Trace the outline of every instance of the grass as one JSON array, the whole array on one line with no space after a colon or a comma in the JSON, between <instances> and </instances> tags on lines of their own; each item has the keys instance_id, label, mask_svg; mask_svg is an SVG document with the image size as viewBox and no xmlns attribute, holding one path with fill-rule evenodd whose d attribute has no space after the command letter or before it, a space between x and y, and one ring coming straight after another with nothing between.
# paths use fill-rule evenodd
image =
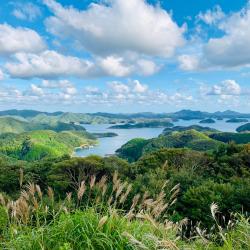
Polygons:
<instances>
[{"instance_id":1,"label":"grass","mask_svg":"<svg viewBox=\"0 0 250 250\"><path fill-rule=\"evenodd\" d=\"M237 215L236 220L223 230L215 216L219 213L216 203L211 205L211 213L215 223L216 234L208 234L197 227L194 239L180 239L181 229L185 227L186 219L176 224L168 220L166 216L169 207L174 204L179 190L178 185L171 189L168 202L163 202L166 195L163 191L154 198L149 197L147 193L137 194L133 197L129 197L132 187L129 183L121 182L116 173L110 183L105 175L98 181L94 175L81 181L75 193L67 193L65 200L57 200L53 190L49 187L46 194L42 193L38 185L30 184L20 191L20 197L14 201L0 194L0 229L1 239L0 246L4 249L23 249L27 250L50 249L66 250L77 249L112 249L116 250L131 249L181 249L238 250L249 249L250 244L249 237L250 230L249 220L242 216Z\"/></svg>"}]
</instances>

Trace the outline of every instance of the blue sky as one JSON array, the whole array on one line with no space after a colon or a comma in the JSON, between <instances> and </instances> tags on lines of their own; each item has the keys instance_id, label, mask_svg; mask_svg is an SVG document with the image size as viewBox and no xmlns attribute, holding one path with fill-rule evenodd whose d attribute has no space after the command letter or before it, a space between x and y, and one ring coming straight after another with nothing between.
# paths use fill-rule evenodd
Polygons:
<instances>
[{"instance_id":1,"label":"blue sky","mask_svg":"<svg viewBox=\"0 0 250 250\"><path fill-rule=\"evenodd\" d=\"M150 1L142 0L98 0L94 1L84 0L19 0L17 1L4 1L0 7L0 109L16 108L21 109L25 108L52 111L58 110L80 112L94 112L98 111L115 112L139 112L143 111L166 112L187 109L213 111L231 109L243 112L250 112L250 2L246 0L229 1L225 0L212 0L208 1L192 0L187 1L179 0Z\"/></svg>"}]
</instances>

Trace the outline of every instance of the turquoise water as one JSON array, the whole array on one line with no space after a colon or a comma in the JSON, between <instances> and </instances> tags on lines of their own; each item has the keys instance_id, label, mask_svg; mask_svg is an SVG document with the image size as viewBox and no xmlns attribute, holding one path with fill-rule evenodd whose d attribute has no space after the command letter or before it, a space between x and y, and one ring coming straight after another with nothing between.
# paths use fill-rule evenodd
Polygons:
<instances>
[{"instance_id":1,"label":"turquoise water","mask_svg":"<svg viewBox=\"0 0 250 250\"><path fill-rule=\"evenodd\" d=\"M129 129L107 129L112 125L108 124L98 124L94 125L87 124L83 125L88 132L96 133L113 132L119 135L115 137L99 138L99 145L92 148L79 150L75 154L78 156L84 157L93 154L103 156L113 154L115 153L115 151L128 141L134 138L143 138L148 139L156 137L163 132L163 128L151 128ZM228 132L235 132L236 128L246 123L227 123L223 120L221 121L217 121L213 124L202 124L205 128L205 126L217 129L221 131ZM174 123L176 127L177 126L181 126L200 125L198 120L190 120L188 121L180 120Z\"/></svg>"}]
</instances>

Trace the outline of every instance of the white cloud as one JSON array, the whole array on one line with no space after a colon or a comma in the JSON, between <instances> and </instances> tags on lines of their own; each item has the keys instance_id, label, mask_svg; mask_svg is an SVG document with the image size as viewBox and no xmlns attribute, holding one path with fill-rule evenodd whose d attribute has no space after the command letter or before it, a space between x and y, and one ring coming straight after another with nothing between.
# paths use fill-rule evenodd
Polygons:
<instances>
[{"instance_id":1,"label":"white cloud","mask_svg":"<svg viewBox=\"0 0 250 250\"><path fill-rule=\"evenodd\" d=\"M11 77L28 79L37 77L40 78L55 78L72 76L80 78L98 77L105 76L109 76L124 77L133 74L140 75L151 74L157 71L159 69L154 64L147 60L142 61L141 59L137 60L137 57L130 60L126 61L121 57L110 56L105 58L98 58L94 61L85 60L77 57L63 55L55 51L50 50L46 50L38 54L30 53L17 53L13 56L14 60L5 64L5 68L6 68ZM142 68L143 64L147 67Z\"/></svg>"},{"instance_id":2,"label":"white cloud","mask_svg":"<svg viewBox=\"0 0 250 250\"><path fill-rule=\"evenodd\" d=\"M152 75L160 70L160 67L158 66L152 61L144 59L140 59L137 61L137 65L138 71L142 73L142 74L147 76L148 75Z\"/></svg>"},{"instance_id":3,"label":"white cloud","mask_svg":"<svg viewBox=\"0 0 250 250\"><path fill-rule=\"evenodd\" d=\"M0 81L4 79L4 74L2 70L0 68Z\"/></svg>"},{"instance_id":4,"label":"white cloud","mask_svg":"<svg viewBox=\"0 0 250 250\"><path fill-rule=\"evenodd\" d=\"M68 80L43 80L41 85L40 86L41 88L46 89L58 89L63 92L63 93L71 96L76 94L77 92L77 90L73 83Z\"/></svg>"},{"instance_id":5,"label":"white cloud","mask_svg":"<svg viewBox=\"0 0 250 250\"><path fill-rule=\"evenodd\" d=\"M196 18L198 21L202 21L207 24L209 25L216 24L225 17L225 15L220 6L216 5L212 10L208 10L204 13L200 12Z\"/></svg>"},{"instance_id":6,"label":"white cloud","mask_svg":"<svg viewBox=\"0 0 250 250\"><path fill-rule=\"evenodd\" d=\"M80 59L76 57L69 56L65 56L54 51L47 50L39 54L33 54L19 53L15 55L17 62L8 62L5 66L9 73L12 77L25 78L31 78L35 77L46 78L53 78L64 76L72 76L84 77L89 74L93 67L93 63L85 60Z\"/></svg>"},{"instance_id":7,"label":"white cloud","mask_svg":"<svg viewBox=\"0 0 250 250\"><path fill-rule=\"evenodd\" d=\"M227 96L240 95L241 93L241 86L234 80L225 80L219 85L213 85L211 89L208 93L208 95L218 95Z\"/></svg>"},{"instance_id":8,"label":"white cloud","mask_svg":"<svg viewBox=\"0 0 250 250\"><path fill-rule=\"evenodd\" d=\"M211 38L205 46L204 49L204 54L207 60L210 64L225 67L234 67L248 65L250 64L250 10L250 6L248 6L239 12L235 13L228 17L225 21L221 23L219 28L226 34L220 38Z\"/></svg>"},{"instance_id":9,"label":"white cloud","mask_svg":"<svg viewBox=\"0 0 250 250\"><path fill-rule=\"evenodd\" d=\"M148 90L148 86L140 83L138 80L134 80L133 83L134 84L133 91L137 93L143 93L147 91Z\"/></svg>"},{"instance_id":10,"label":"white cloud","mask_svg":"<svg viewBox=\"0 0 250 250\"><path fill-rule=\"evenodd\" d=\"M154 56L169 57L173 55L176 49L184 44L183 34L186 29L177 25L166 11L158 6L149 5L145 0L110 0L98 3L92 3L87 10L79 10L72 7L65 7L53 0L42 0L50 9L54 15L46 20L46 26L48 31L61 37L74 38L87 50L100 56L120 55L129 52L134 52L140 54Z\"/></svg>"},{"instance_id":11,"label":"white cloud","mask_svg":"<svg viewBox=\"0 0 250 250\"><path fill-rule=\"evenodd\" d=\"M130 89L128 85L118 82L114 82L116 81L109 83L109 88L114 92L119 94L120 93L129 93L130 91Z\"/></svg>"},{"instance_id":12,"label":"white cloud","mask_svg":"<svg viewBox=\"0 0 250 250\"><path fill-rule=\"evenodd\" d=\"M6 55L15 53L20 52L35 52L42 51L46 46L42 38L33 30L26 28L20 28L22 27L15 28L7 24L0 24L0 55Z\"/></svg>"},{"instance_id":13,"label":"white cloud","mask_svg":"<svg viewBox=\"0 0 250 250\"><path fill-rule=\"evenodd\" d=\"M41 12L40 8L36 5L32 3L21 3L23 4L17 3L13 3L15 7L12 13L16 18L23 20L33 21L34 20L40 16L41 16Z\"/></svg>"},{"instance_id":14,"label":"white cloud","mask_svg":"<svg viewBox=\"0 0 250 250\"><path fill-rule=\"evenodd\" d=\"M189 55L183 54L185 55L180 55L178 58L179 65L180 69L187 71L192 71L197 69L199 65L199 58L194 55Z\"/></svg>"},{"instance_id":15,"label":"white cloud","mask_svg":"<svg viewBox=\"0 0 250 250\"><path fill-rule=\"evenodd\" d=\"M121 77L129 75L132 71L132 68L124 64L124 59L120 57L116 57L110 56L108 57L103 59L99 59L101 68L109 75Z\"/></svg>"},{"instance_id":16,"label":"white cloud","mask_svg":"<svg viewBox=\"0 0 250 250\"><path fill-rule=\"evenodd\" d=\"M43 89L33 84L31 84L31 94L37 96L43 96L44 94L44 93Z\"/></svg>"},{"instance_id":17,"label":"white cloud","mask_svg":"<svg viewBox=\"0 0 250 250\"><path fill-rule=\"evenodd\" d=\"M232 68L249 67L250 65L250 2L243 9L238 12L229 14L228 16L224 16L222 19L218 17L216 20L217 33L222 33L220 37L211 38L206 42L200 42L200 48L196 51L181 56L180 67L184 70L219 70L228 68ZM207 22L215 22L214 18L210 19L208 18ZM190 64L190 59L194 60L193 63ZM211 14L213 12L206 12Z\"/></svg>"}]
</instances>

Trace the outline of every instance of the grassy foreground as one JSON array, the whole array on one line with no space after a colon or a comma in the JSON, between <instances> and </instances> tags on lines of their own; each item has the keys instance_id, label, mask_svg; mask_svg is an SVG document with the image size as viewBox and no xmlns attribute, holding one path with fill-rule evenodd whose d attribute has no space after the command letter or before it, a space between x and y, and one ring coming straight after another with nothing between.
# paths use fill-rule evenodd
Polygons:
<instances>
[{"instance_id":1,"label":"grassy foreground","mask_svg":"<svg viewBox=\"0 0 250 250\"><path fill-rule=\"evenodd\" d=\"M34 184L30 184L20 191L20 197L13 201L4 195L0 195L0 225L1 241L0 245L2 249L23 249L27 250L48 249L68 250L75 249L172 249L216 249L220 250L239 249L250 249L250 231L249 220L239 215L234 216L227 226L222 229L217 219L218 209L217 204L211 204L211 215L214 220L214 229L208 233L197 225L193 226L195 233L193 237L186 238L183 234L187 222L185 219L176 224L168 220L168 210L175 202L179 189L178 185L170 190L168 196L168 203L164 202L166 195L162 192L152 199L147 193L130 196L132 186L126 182L122 182L115 173L112 181L108 181L105 175L97 181L96 177L92 176L83 181L79 182L79 186L74 193L67 193L65 199L59 199L50 187L44 195L39 186ZM22 186L22 175L20 175L20 186Z\"/></svg>"}]
</instances>

